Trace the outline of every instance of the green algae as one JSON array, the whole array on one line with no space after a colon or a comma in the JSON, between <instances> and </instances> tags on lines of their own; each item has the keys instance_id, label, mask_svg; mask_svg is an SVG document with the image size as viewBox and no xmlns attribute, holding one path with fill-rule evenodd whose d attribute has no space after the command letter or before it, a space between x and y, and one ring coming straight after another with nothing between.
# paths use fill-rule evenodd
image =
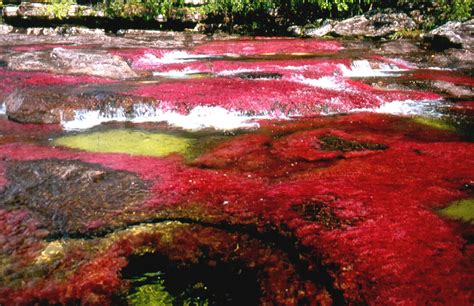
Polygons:
<instances>
[{"instance_id":1,"label":"green algae","mask_svg":"<svg viewBox=\"0 0 474 306\"><path fill-rule=\"evenodd\" d=\"M474 198L458 201L453 203L447 207L439 211L440 214L449 218L452 219L460 220L474 224Z\"/></svg>"},{"instance_id":2,"label":"green algae","mask_svg":"<svg viewBox=\"0 0 474 306\"><path fill-rule=\"evenodd\" d=\"M132 285L136 285L137 282L143 285L135 287L134 293L130 294L127 298L129 305L138 306L146 306L150 305L163 306L174 305L174 298L166 289L162 276L161 272L150 272L136 278L131 281Z\"/></svg>"},{"instance_id":3,"label":"green algae","mask_svg":"<svg viewBox=\"0 0 474 306\"><path fill-rule=\"evenodd\" d=\"M436 129L440 130L453 131L455 130L455 128L442 119L432 118L418 116L411 119L415 122L419 124L423 125Z\"/></svg>"},{"instance_id":4,"label":"green algae","mask_svg":"<svg viewBox=\"0 0 474 306\"><path fill-rule=\"evenodd\" d=\"M189 155L190 150L195 141L189 138L162 133L152 133L135 130L118 129L101 132L97 132L67 136L56 139L53 143L56 145L93 152L108 153L126 153L132 155L157 156L156 157L168 155L174 153L179 153L186 156Z\"/></svg>"}]
</instances>

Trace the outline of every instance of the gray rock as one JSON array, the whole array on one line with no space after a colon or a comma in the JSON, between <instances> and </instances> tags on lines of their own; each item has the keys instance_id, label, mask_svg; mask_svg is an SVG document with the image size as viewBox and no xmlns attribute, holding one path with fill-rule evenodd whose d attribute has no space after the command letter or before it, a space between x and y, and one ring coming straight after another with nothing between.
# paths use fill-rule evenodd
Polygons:
<instances>
[{"instance_id":1,"label":"gray rock","mask_svg":"<svg viewBox=\"0 0 474 306\"><path fill-rule=\"evenodd\" d=\"M287 31L290 35L299 37L299 36L303 35L304 30L302 26L301 26L294 25L287 28Z\"/></svg>"},{"instance_id":2,"label":"gray rock","mask_svg":"<svg viewBox=\"0 0 474 306\"><path fill-rule=\"evenodd\" d=\"M338 22L334 27L332 31L335 34L341 36L362 36L367 34L370 22L365 16L357 16Z\"/></svg>"},{"instance_id":3,"label":"gray rock","mask_svg":"<svg viewBox=\"0 0 474 306\"><path fill-rule=\"evenodd\" d=\"M465 22L451 21L433 30L424 36L424 39L432 43L433 47L436 49L441 49L441 50L454 47L457 48L464 48L469 49L474 47L474 19Z\"/></svg>"},{"instance_id":4,"label":"gray rock","mask_svg":"<svg viewBox=\"0 0 474 306\"><path fill-rule=\"evenodd\" d=\"M311 28L305 29L304 34L305 36L310 37L321 37L327 35L332 32L334 27L333 24L334 23L327 23L319 27L315 28Z\"/></svg>"},{"instance_id":5,"label":"gray rock","mask_svg":"<svg viewBox=\"0 0 474 306\"><path fill-rule=\"evenodd\" d=\"M429 66L434 66L446 68L457 69L461 69L472 70L472 66L474 65L474 52L470 49L456 49L452 48L447 50L443 52L438 53L431 57L430 56Z\"/></svg>"},{"instance_id":6,"label":"gray rock","mask_svg":"<svg viewBox=\"0 0 474 306\"><path fill-rule=\"evenodd\" d=\"M125 79L138 77L137 75L130 67L125 60L117 56L113 56L105 51L78 50L74 49L55 48L51 51L39 51L22 53L10 56L7 60L8 68L13 70L32 71L46 71L61 74L80 74L117 79Z\"/></svg>"},{"instance_id":7,"label":"gray rock","mask_svg":"<svg viewBox=\"0 0 474 306\"><path fill-rule=\"evenodd\" d=\"M421 51L421 49L413 40L403 39L399 39L401 40L396 40L387 42L382 44L380 48L380 50L382 54L391 55L398 55L411 54L416 53Z\"/></svg>"},{"instance_id":8,"label":"gray rock","mask_svg":"<svg viewBox=\"0 0 474 306\"><path fill-rule=\"evenodd\" d=\"M449 82L441 81L434 81L432 86L436 88L436 89L449 95L452 97L459 98L472 98L474 95L474 93L472 89L466 86L457 85Z\"/></svg>"},{"instance_id":9,"label":"gray rock","mask_svg":"<svg viewBox=\"0 0 474 306\"><path fill-rule=\"evenodd\" d=\"M13 31L13 27L8 25L4 25L0 24L0 35L3 34L7 34L12 32Z\"/></svg>"},{"instance_id":10,"label":"gray rock","mask_svg":"<svg viewBox=\"0 0 474 306\"><path fill-rule=\"evenodd\" d=\"M411 17L404 13L384 13L380 12L375 14L359 15L336 23L330 33L340 36L349 37L355 36L378 37L384 37L399 31L409 29L415 29L417 25L416 24Z\"/></svg>"}]
</instances>

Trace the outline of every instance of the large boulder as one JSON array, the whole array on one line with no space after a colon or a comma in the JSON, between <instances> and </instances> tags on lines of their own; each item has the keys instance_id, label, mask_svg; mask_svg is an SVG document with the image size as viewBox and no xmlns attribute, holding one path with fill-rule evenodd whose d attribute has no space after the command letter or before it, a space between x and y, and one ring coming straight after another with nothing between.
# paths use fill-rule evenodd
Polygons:
<instances>
[{"instance_id":1,"label":"large boulder","mask_svg":"<svg viewBox=\"0 0 474 306\"><path fill-rule=\"evenodd\" d=\"M431 42L434 48L443 50L454 47L455 48L461 48L470 49L474 47L474 39L473 35L474 31L474 19L465 22L451 21L433 30L424 36L425 40Z\"/></svg>"},{"instance_id":2,"label":"large boulder","mask_svg":"<svg viewBox=\"0 0 474 306\"><path fill-rule=\"evenodd\" d=\"M138 77L137 75L130 67L125 60L117 56L114 56L104 51L55 48L50 51L41 51L20 53L9 57L7 61L9 69L13 70L30 71L47 71L52 73L65 74L79 74L116 79L126 79Z\"/></svg>"},{"instance_id":3,"label":"large boulder","mask_svg":"<svg viewBox=\"0 0 474 306\"><path fill-rule=\"evenodd\" d=\"M55 124L65 121L74 120L76 111L99 111L101 115L111 117L115 116L117 112L123 112L128 116L132 117L135 115L134 110L134 105L139 104L152 104L154 100L146 98L127 96L111 92L97 91L93 91L85 93L76 92L72 89L59 86L57 87L24 89L15 91L5 98L6 114L10 119L24 123L38 123Z\"/></svg>"},{"instance_id":4,"label":"large boulder","mask_svg":"<svg viewBox=\"0 0 474 306\"><path fill-rule=\"evenodd\" d=\"M405 13L388 11L384 12L370 12L365 15L360 15L334 23L324 23L321 27L308 29L305 31L305 35L311 37L317 37L329 34L346 37L362 36L369 37L382 37L387 36L402 30L411 29L415 29L417 26L414 20Z\"/></svg>"}]
</instances>

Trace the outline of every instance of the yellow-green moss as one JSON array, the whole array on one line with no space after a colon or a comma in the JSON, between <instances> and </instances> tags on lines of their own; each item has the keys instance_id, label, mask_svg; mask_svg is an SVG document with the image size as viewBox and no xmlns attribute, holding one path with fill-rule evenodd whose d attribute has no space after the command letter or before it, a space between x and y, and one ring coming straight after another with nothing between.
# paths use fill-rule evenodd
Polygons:
<instances>
[{"instance_id":1,"label":"yellow-green moss","mask_svg":"<svg viewBox=\"0 0 474 306\"><path fill-rule=\"evenodd\" d=\"M159 273L148 273L154 275L146 275L141 278L142 279L132 280L132 282L145 282L149 281L148 278L152 279L156 278L154 283L143 285L135 289L137 290L127 298L129 305L140 306L147 306L151 305L162 306L168 305L172 306L174 301L173 297L166 289L164 285L164 280L160 279Z\"/></svg>"},{"instance_id":2,"label":"yellow-green moss","mask_svg":"<svg viewBox=\"0 0 474 306\"><path fill-rule=\"evenodd\" d=\"M467 222L474 223L474 198L468 199L455 202L445 208L440 210L440 214L452 219L461 220Z\"/></svg>"},{"instance_id":3,"label":"yellow-green moss","mask_svg":"<svg viewBox=\"0 0 474 306\"><path fill-rule=\"evenodd\" d=\"M55 140L54 144L71 148L94 152L109 153L126 153L132 155L159 156L164 156L173 153L179 153L186 155L194 141L188 138L160 133L150 133L134 130L119 129L102 132L98 132L61 137Z\"/></svg>"},{"instance_id":4,"label":"yellow-green moss","mask_svg":"<svg viewBox=\"0 0 474 306\"><path fill-rule=\"evenodd\" d=\"M453 131L455 130L455 128L444 121L444 120L433 118L423 117L419 116L413 118L413 121L419 124L425 125L435 129Z\"/></svg>"}]
</instances>

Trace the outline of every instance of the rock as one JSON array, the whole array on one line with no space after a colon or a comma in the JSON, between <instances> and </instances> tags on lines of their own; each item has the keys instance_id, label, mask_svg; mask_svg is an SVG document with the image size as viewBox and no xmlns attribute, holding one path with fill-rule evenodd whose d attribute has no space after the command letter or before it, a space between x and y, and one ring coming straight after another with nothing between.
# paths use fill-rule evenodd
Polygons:
<instances>
[{"instance_id":1,"label":"rock","mask_svg":"<svg viewBox=\"0 0 474 306\"><path fill-rule=\"evenodd\" d=\"M7 34L12 32L13 31L13 27L12 26L0 24L0 35L3 34Z\"/></svg>"},{"instance_id":2,"label":"rock","mask_svg":"<svg viewBox=\"0 0 474 306\"><path fill-rule=\"evenodd\" d=\"M6 108L6 115L13 120L24 123L38 123L57 124L62 121L69 121L74 119L74 111L81 110L98 111L105 116L113 116L120 109L133 118L133 106L138 103L145 104L153 103L151 99L137 97L125 96L108 92L75 93L74 89L57 86L59 87L52 87L48 90L41 88L34 88L19 90L12 93L4 100Z\"/></svg>"},{"instance_id":3,"label":"rock","mask_svg":"<svg viewBox=\"0 0 474 306\"><path fill-rule=\"evenodd\" d=\"M8 68L13 70L32 71L46 71L61 74L79 74L117 79L126 79L138 77L137 75L130 67L125 60L117 56L114 56L104 51L81 50L73 49L56 48L51 51L44 51L26 52L10 56L7 60Z\"/></svg>"},{"instance_id":4,"label":"rock","mask_svg":"<svg viewBox=\"0 0 474 306\"><path fill-rule=\"evenodd\" d=\"M360 15L336 23L333 28L329 32L336 35L346 37L358 36L375 37L384 37L399 31L409 29L416 29L416 24L411 17L404 13L386 12L388 13L381 12L376 13L369 13L366 15ZM318 32L323 32L329 29L328 26L324 29L319 28Z\"/></svg>"},{"instance_id":5,"label":"rock","mask_svg":"<svg viewBox=\"0 0 474 306\"><path fill-rule=\"evenodd\" d=\"M383 54L390 55L401 54L401 55L405 54L416 53L421 51L421 49L413 40L403 39L399 39L401 40L396 40L387 42L382 44L380 48L381 53Z\"/></svg>"},{"instance_id":6,"label":"rock","mask_svg":"<svg viewBox=\"0 0 474 306\"><path fill-rule=\"evenodd\" d=\"M437 81L433 83L433 87L447 94L452 97L457 98L472 98L474 97L474 93L472 89L466 86L464 86L456 85L450 82L441 81Z\"/></svg>"},{"instance_id":7,"label":"rock","mask_svg":"<svg viewBox=\"0 0 474 306\"><path fill-rule=\"evenodd\" d=\"M362 36L367 34L370 21L364 16L356 16L339 22L333 27L332 33L336 34L340 36Z\"/></svg>"},{"instance_id":8,"label":"rock","mask_svg":"<svg viewBox=\"0 0 474 306\"><path fill-rule=\"evenodd\" d=\"M433 48L440 50L451 48L459 48L472 49L474 46L474 39L473 35L474 29L474 19L472 19L463 23L458 21L451 21L433 30L424 36L424 40L431 42Z\"/></svg>"},{"instance_id":9,"label":"rock","mask_svg":"<svg viewBox=\"0 0 474 306\"><path fill-rule=\"evenodd\" d=\"M56 48L51 51L50 56L56 63L65 68L66 73L75 74L83 74L95 76L106 77L116 79L124 79L137 77L137 75L122 58L110 54L106 52L97 52L99 51L92 52L70 49Z\"/></svg>"},{"instance_id":10,"label":"rock","mask_svg":"<svg viewBox=\"0 0 474 306\"><path fill-rule=\"evenodd\" d=\"M308 37L321 37L327 35L332 31L334 27L334 23L333 22L329 22L317 28L309 28L304 31L304 35Z\"/></svg>"},{"instance_id":11,"label":"rock","mask_svg":"<svg viewBox=\"0 0 474 306\"><path fill-rule=\"evenodd\" d=\"M12 93L4 100L6 108L6 113L9 118L18 122L39 123L46 123L51 124L60 122L60 113L54 111L55 105L52 105L51 101L56 101L57 104L64 97L60 94L56 94L48 93L48 95L35 94L30 95L18 90Z\"/></svg>"},{"instance_id":12,"label":"rock","mask_svg":"<svg viewBox=\"0 0 474 306\"><path fill-rule=\"evenodd\" d=\"M52 234L61 234L75 232L85 232L89 229L89 225L98 220L110 220L109 225L118 221L114 217L117 211L121 211L136 204L140 204L147 196L147 185L135 174L124 171L115 171L98 165L86 163L75 160L49 160L20 161L10 162L7 167L7 174L9 178L10 184L1 194L0 206L18 209L29 209Z\"/></svg>"},{"instance_id":13,"label":"rock","mask_svg":"<svg viewBox=\"0 0 474 306\"><path fill-rule=\"evenodd\" d=\"M302 26L301 26L294 25L287 28L287 31L290 35L299 37L300 36L303 34L304 30Z\"/></svg>"},{"instance_id":14,"label":"rock","mask_svg":"<svg viewBox=\"0 0 474 306\"><path fill-rule=\"evenodd\" d=\"M450 49L443 51L445 52L438 53L434 55L430 58L429 65L434 66L446 68L461 69L471 70L474 63L474 52L469 49L456 49L452 48L454 49Z\"/></svg>"}]
</instances>

